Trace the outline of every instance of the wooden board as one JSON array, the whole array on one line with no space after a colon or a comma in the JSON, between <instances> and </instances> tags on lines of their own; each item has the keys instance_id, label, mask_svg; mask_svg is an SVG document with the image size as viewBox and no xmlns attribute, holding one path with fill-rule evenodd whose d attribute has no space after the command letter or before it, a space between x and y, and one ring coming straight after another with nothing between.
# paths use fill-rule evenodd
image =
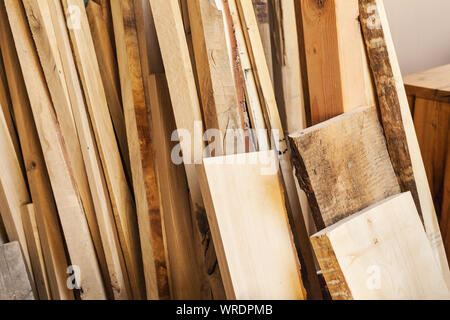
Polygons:
<instances>
[{"instance_id":1,"label":"wooden board","mask_svg":"<svg viewBox=\"0 0 450 320\"><path fill-rule=\"evenodd\" d=\"M359 21L358 0L332 0L328 1L310 0L301 0L301 8L309 86L310 110L312 126L360 106L375 105L375 97L367 62Z\"/></svg>"},{"instance_id":2,"label":"wooden board","mask_svg":"<svg viewBox=\"0 0 450 320\"><path fill-rule=\"evenodd\" d=\"M82 289L80 293L83 299L102 299L106 297L100 270L84 211L70 163L67 150L60 130L49 94L30 33L27 26L25 13L17 1L7 0L5 4L21 67L23 74L41 143L55 198L71 261L75 266L79 266L83 273L80 284Z\"/></svg>"},{"instance_id":3,"label":"wooden board","mask_svg":"<svg viewBox=\"0 0 450 320\"><path fill-rule=\"evenodd\" d=\"M409 192L394 196L370 207L322 231L311 238L313 245L333 299L340 300L354 299L359 300L419 300L450 299L450 294L438 265L431 263L434 259L432 250L424 230L412 197Z\"/></svg>"},{"instance_id":4,"label":"wooden board","mask_svg":"<svg viewBox=\"0 0 450 320\"><path fill-rule=\"evenodd\" d=\"M292 167L287 139L284 132L277 106L274 89L271 81L267 63L266 64L263 47L257 24L255 13L252 5L251 0L238 0L238 11L242 22L252 67L255 76L259 94L261 100L267 128L270 130L270 136L272 144L271 148L275 150L279 156L283 186L285 192L288 215L294 231L294 239L297 246L299 256L302 261L302 269L307 280L305 284L311 293L313 299L320 297L320 289L311 249L309 245L304 217L303 216Z\"/></svg>"},{"instance_id":5,"label":"wooden board","mask_svg":"<svg viewBox=\"0 0 450 320\"><path fill-rule=\"evenodd\" d=\"M114 31L108 29L108 23L104 17L103 8L94 1L89 1L86 11L97 59L99 65L109 109L121 154L126 170L127 175L131 180L131 170L125 124L123 109L121 102L121 94L117 63L115 52L110 37L110 31Z\"/></svg>"},{"instance_id":6,"label":"wooden board","mask_svg":"<svg viewBox=\"0 0 450 320\"><path fill-rule=\"evenodd\" d=\"M403 78L406 90L408 96L413 96L448 103L450 103L450 82L449 78L450 70L450 64L449 64L421 72L404 76Z\"/></svg>"},{"instance_id":7,"label":"wooden board","mask_svg":"<svg viewBox=\"0 0 450 320\"><path fill-rule=\"evenodd\" d=\"M307 194L318 230L330 226L346 217L390 196L400 193L400 189L390 160L382 130L375 107L362 107L355 110L294 134L290 136L297 175L300 184Z\"/></svg>"},{"instance_id":8,"label":"wooden board","mask_svg":"<svg viewBox=\"0 0 450 320\"><path fill-rule=\"evenodd\" d=\"M80 29L70 29L70 37L76 59L77 67L83 86L85 97L97 144L110 195L120 242L123 252L133 294L133 298L138 299L144 291L143 282L142 260L140 255L139 234L134 201L127 181L114 131L113 124L110 117L106 96L102 81L96 81L101 78L92 38L90 34L88 20L84 8L83 0L62 0L63 6L67 14L68 5L80 8Z\"/></svg>"},{"instance_id":9,"label":"wooden board","mask_svg":"<svg viewBox=\"0 0 450 320\"><path fill-rule=\"evenodd\" d=\"M9 90L11 97L13 110L18 132L28 180L28 184L36 213L37 222L40 232L43 250L53 300L69 300L74 299L73 293L66 286L67 275L66 271L68 264L65 251L65 247L55 202L39 139L23 77L20 68L14 67L20 65L15 48L13 37L8 22L4 5L0 3L0 45L2 49L3 59L11 62L5 66Z\"/></svg>"},{"instance_id":10,"label":"wooden board","mask_svg":"<svg viewBox=\"0 0 450 320\"><path fill-rule=\"evenodd\" d=\"M272 1L266 0L252 0L255 12L257 18L258 26L264 48L264 52L268 66L269 71L271 75L271 79L273 80L273 52L272 38L271 36L272 32L271 23L271 19L272 15L270 3Z\"/></svg>"},{"instance_id":11,"label":"wooden board","mask_svg":"<svg viewBox=\"0 0 450 320\"><path fill-rule=\"evenodd\" d=\"M22 219L23 225L32 263L32 270L38 294L39 300L52 300L46 269L41 243L40 237L37 225L35 212L33 204L27 204L22 209Z\"/></svg>"},{"instance_id":12,"label":"wooden board","mask_svg":"<svg viewBox=\"0 0 450 320\"><path fill-rule=\"evenodd\" d=\"M413 123L403 82L383 2L378 0L360 0L360 6L363 30L372 72L377 89L383 124L392 162L399 179L403 191L411 191L419 211L423 217L426 231L431 242L436 259L441 268L448 286L450 289L450 271L431 194Z\"/></svg>"},{"instance_id":13,"label":"wooden board","mask_svg":"<svg viewBox=\"0 0 450 320\"><path fill-rule=\"evenodd\" d=\"M202 266L202 272L206 274L211 298L220 299L225 297L224 291L213 243L208 223L194 163L200 163L203 158L203 150L204 144L202 140L203 130L202 118L195 80L184 29L181 12L178 0L150 0L151 7L167 78L177 129L183 129L185 136L188 132L191 138L182 139L180 146L183 156L191 198L192 214L192 220L196 230L197 245L201 253L199 258Z\"/></svg>"},{"instance_id":14,"label":"wooden board","mask_svg":"<svg viewBox=\"0 0 450 320\"><path fill-rule=\"evenodd\" d=\"M130 286L122 252L120 245L116 228L114 218L110 197L100 160L93 132L90 123L89 117L71 49L69 37L65 27L65 20L61 5L53 0L48 0L48 4L53 15L54 29L55 33L70 100L79 138L91 193L94 204L98 226L100 239L105 257L105 272L104 276L110 296L116 300L123 300L131 297Z\"/></svg>"},{"instance_id":15,"label":"wooden board","mask_svg":"<svg viewBox=\"0 0 450 320\"><path fill-rule=\"evenodd\" d=\"M115 0L111 4L116 43L120 78L127 134L130 152L130 160L132 164L133 184L136 203L145 279L148 299L166 299L170 297L167 266L167 261L164 243L159 197L159 193L154 164L154 158L152 150L151 131L148 119L147 110L139 51L134 4L132 0L121 1Z\"/></svg>"},{"instance_id":16,"label":"wooden board","mask_svg":"<svg viewBox=\"0 0 450 320\"><path fill-rule=\"evenodd\" d=\"M199 174L203 175L208 185L202 185L209 220L218 255L219 264L222 272L227 298L232 300L269 299L305 299L306 295L301 280L300 266L297 256L284 203L284 195L278 170L278 159L275 151L262 152L211 158L205 158L203 166L199 168Z\"/></svg>"},{"instance_id":17,"label":"wooden board","mask_svg":"<svg viewBox=\"0 0 450 320\"><path fill-rule=\"evenodd\" d=\"M35 300L35 298L31 286L23 256L18 242L12 242L1 246L0 247L0 300Z\"/></svg>"},{"instance_id":18,"label":"wooden board","mask_svg":"<svg viewBox=\"0 0 450 320\"><path fill-rule=\"evenodd\" d=\"M206 129L219 130L222 136L207 136L214 142L215 150L208 150L217 156L228 154L244 153L246 149L244 133L244 116L241 112L234 81L225 32L224 18L221 10L208 0L195 0L188 3L196 65Z\"/></svg>"}]
</instances>

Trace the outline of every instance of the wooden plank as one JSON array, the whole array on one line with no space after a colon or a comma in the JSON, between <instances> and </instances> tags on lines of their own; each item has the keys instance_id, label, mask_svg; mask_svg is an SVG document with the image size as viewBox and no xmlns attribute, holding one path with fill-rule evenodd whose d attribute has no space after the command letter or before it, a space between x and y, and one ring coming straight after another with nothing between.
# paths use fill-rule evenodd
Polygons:
<instances>
[{"instance_id":1,"label":"wooden plank","mask_svg":"<svg viewBox=\"0 0 450 320\"><path fill-rule=\"evenodd\" d=\"M90 123L88 112L85 103L73 56L69 38L65 25L65 20L61 5L55 1L49 0L48 3L54 24L54 29L59 50L69 96L81 146L89 184L94 204L102 246L105 255L106 271L105 277L108 289L112 291L108 293L116 300L123 300L131 297L130 286L122 252L119 241L117 232L110 198L95 140Z\"/></svg>"},{"instance_id":2,"label":"wooden plank","mask_svg":"<svg viewBox=\"0 0 450 320\"><path fill-rule=\"evenodd\" d=\"M273 73L273 62L272 43L271 12L271 7L268 0L252 0L255 12L257 18L258 26L260 34L264 49L264 52L268 66L272 81L274 80Z\"/></svg>"},{"instance_id":3,"label":"wooden plank","mask_svg":"<svg viewBox=\"0 0 450 320\"><path fill-rule=\"evenodd\" d=\"M280 163L283 184L286 195L286 199L288 215L293 226L295 242L297 246L299 256L302 261L302 266L306 281L305 282L308 289L311 293L311 299L319 298L321 294L312 252L309 243L305 223L302 212L296 185L287 142L279 114L274 91L265 57L262 43L257 25L255 13L252 6L251 0L238 0L239 15L242 21L243 27L247 44L250 54L251 64L256 77L258 89L264 112L267 127L270 131L270 135L272 140L272 148L278 152Z\"/></svg>"},{"instance_id":4,"label":"wooden plank","mask_svg":"<svg viewBox=\"0 0 450 320\"><path fill-rule=\"evenodd\" d=\"M361 20L372 72L377 89L382 121L387 139L391 159L403 191L411 191L419 211L422 215L427 233L432 245L437 261L441 268L448 286L450 289L450 272L436 215L417 138L406 95L400 69L396 55L383 2L378 0L360 0Z\"/></svg>"},{"instance_id":5,"label":"wooden plank","mask_svg":"<svg viewBox=\"0 0 450 320\"><path fill-rule=\"evenodd\" d=\"M4 6L0 4L0 45L2 49L3 59L11 62L5 66L8 84L11 96L13 109L22 150L31 195L36 213L37 222L41 237L44 257L46 262L47 271L53 300L69 300L74 299L73 293L68 289L66 284L67 276L66 272L68 264L66 256L62 234L55 202L39 139L23 77L20 68L15 67L20 65Z\"/></svg>"},{"instance_id":6,"label":"wooden plank","mask_svg":"<svg viewBox=\"0 0 450 320\"><path fill-rule=\"evenodd\" d=\"M105 299L105 294L100 269L98 264L94 247L90 234L84 211L70 164L66 147L59 128L37 55L34 50L34 46L30 32L27 27L25 13L17 1L7 0L5 4L20 63L28 93L35 120L54 193L57 206L59 210L59 214L72 264L79 267L83 272L80 285L82 289L80 293L82 299Z\"/></svg>"},{"instance_id":7,"label":"wooden plank","mask_svg":"<svg viewBox=\"0 0 450 320\"><path fill-rule=\"evenodd\" d=\"M67 14L69 5L80 8L80 29L70 28L70 37L76 59L77 67L82 83L87 105L102 163L111 199L115 219L129 277L134 299L142 298L142 294L145 290L143 286L143 275L139 241L139 236L135 207L131 192L128 185L114 132L113 125L109 113L106 97L102 81L96 81L101 78L92 38L88 27L89 25L82 0L62 0L63 6Z\"/></svg>"},{"instance_id":8,"label":"wooden plank","mask_svg":"<svg viewBox=\"0 0 450 320\"><path fill-rule=\"evenodd\" d=\"M180 8L178 0L150 0L150 4L158 37L167 78L175 118L178 129L182 129L181 133L185 134L189 133L190 137L183 138L180 144L183 156L191 198L192 220L196 230L197 245L201 253L200 262L207 279L211 298L220 299L225 297L224 291L213 243L211 236L195 167L195 163L201 163L203 156L203 124L191 61L184 30Z\"/></svg>"},{"instance_id":9,"label":"wooden plank","mask_svg":"<svg viewBox=\"0 0 450 320\"><path fill-rule=\"evenodd\" d=\"M33 204L27 204L22 209L22 220L26 238L30 253L30 258L32 262L32 269L38 294L39 300L52 300L46 269L41 243L40 237L37 225L35 212Z\"/></svg>"},{"instance_id":10,"label":"wooden plank","mask_svg":"<svg viewBox=\"0 0 450 320\"><path fill-rule=\"evenodd\" d=\"M328 1L310 0L301 0L301 7L309 86L311 107L310 111L312 126L360 106L375 105L375 97L370 75L358 18L359 14L358 5L358 0L332 0Z\"/></svg>"},{"instance_id":11,"label":"wooden plank","mask_svg":"<svg viewBox=\"0 0 450 320\"><path fill-rule=\"evenodd\" d=\"M155 161L160 189L162 210L164 217L164 222L167 238L167 250L170 263L169 268L172 298L177 300L182 299L195 300L208 298L209 293L202 284L207 281L197 260L196 231L192 222L187 182L184 167L175 165L171 158L173 148L176 146L176 142L171 142L172 134L176 129L167 82L164 74L156 74L149 77L150 106L152 117L153 140L155 144Z\"/></svg>"},{"instance_id":12,"label":"wooden plank","mask_svg":"<svg viewBox=\"0 0 450 320\"><path fill-rule=\"evenodd\" d=\"M188 1L189 12L191 23L191 29L198 77L204 118L206 129L219 130L222 136L212 135L208 137L214 144L213 154L217 156L228 154L244 153L246 150L244 132L244 116L241 112L237 96L227 44L222 10L218 9L216 5L207 0Z\"/></svg>"},{"instance_id":13,"label":"wooden plank","mask_svg":"<svg viewBox=\"0 0 450 320\"><path fill-rule=\"evenodd\" d=\"M325 228L369 206L390 196L400 193L399 185L391 164L381 126L379 122L376 107L362 107L355 110L294 134L290 138L294 154L294 163L300 184L307 194L318 230Z\"/></svg>"},{"instance_id":14,"label":"wooden plank","mask_svg":"<svg viewBox=\"0 0 450 320\"><path fill-rule=\"evenodd\" d=\"M35 300L29 277L28 277L26 264L23 257L19 242L12 242L1 246L0 247L0 300Z\"/></svg>"},{"instance_id":15,"label":"wooden plank","mask_svg":"<svg viewBox=\"0 0 450 320\"><path fill-rule=\"evenodd\" d=\"M128 177L131 179L131 170L125 124L123 109L121 102L121 94L116 55L109 36L109 31L107 22L104 18L103 8L93 1L89 1L86 11L88 19L98 62L110 113L119 146Z\"/></svg>"},{"instance_id":16,"label":"wooden plank","mask_svg":"<svg viewBox=\"0 0 450 320\"><path fill-rule=\"evenodd\" d=\"M410 192L391 197L362 211L315 235L311 239L333 299L378 300L421 300L450 299L450 294L438 266L429 262L434 259L432 250L421 222Z\"/></svg>"},{"instance_id":17,"label":"wooden plank","mask_svg":"<svg viewBox=\"0 0 450 320\"><path fill-rule=\"evenodd\" d=\"M154 158L152 150L151 131L147 116L147 110L139 51L134 4L131 0L124 1L114 0L111 5L115 35L122 95L130 154L130 160L132 164L133 183L136 202L145 279L148 299L169 299L170 295L169 289L167 265L164 243L159 197L159 192L154 165Z\"/></svg>"},{"instance_id":18,"label":"wooden plank","mask_svg":"<svg viewBox=\"0 0 450 320\"><path fill-rule=\"evenodd\" d=\"M218 255L219 264L222 272L227 298L231 300L270 299L305 299L306 295L301 279L300 267L284 203L284 196L279 174L277 154L273 151L235 155L223 157L205 158L203 166L199 170L199 174L203 175L207 185L202 185L209 220Z\"/></svg>"},{"instance_id":19,"label":"wooden plank","mask_svg":"<svg viewBox=\"0 0 450 320\"><path fill-rule=\"evenodd\" d=\"M450 104L421 98L417 98L415 103L414 122L417 135L429 183L438 219L442 216L442 206L444 181L447 150L449 150L450 138Z\"/></svg>"},{"instance_id":20,"label":"wooden plank","mask_svg":"<svg viewBox=\"0 0 450 320\"><path fill-rule=\"evenodd\" d=\"M449 79L450 69L450 64L445 65L421 72L404 76L403 78L408 96L411 95L426 99L435 100L446 103L450 103L450 83Z\"/></svg>"},{"instance_id":21,"label":"wooden plank","mask_svg":"<svg viewBox=\"0 0 450 320\"><path fill-rule=\"evenodd\" d=\"M28 17L28 21L34 40L49 91L51 96L58 121L65 144L70 152L68 153L70 164L73 168L73 174L77 185L84 209L91 235L98 258L101 270L104 277L108 276L105 254L103 248L95 210L94 202L89 187L89 181L83 157L83 149L88 152L88 148L82 148L77 127L81 129L80 122L76 123L73 113L71 99L65 79L67 69L64 70L56 36L52 21L48 2L35 0L22 0ZM73 75L67 75L67 77L73 77ZM81 99L75 102L80 103ZM95 152L95 148L91 151Z\"/></svg>"}]
</instances>

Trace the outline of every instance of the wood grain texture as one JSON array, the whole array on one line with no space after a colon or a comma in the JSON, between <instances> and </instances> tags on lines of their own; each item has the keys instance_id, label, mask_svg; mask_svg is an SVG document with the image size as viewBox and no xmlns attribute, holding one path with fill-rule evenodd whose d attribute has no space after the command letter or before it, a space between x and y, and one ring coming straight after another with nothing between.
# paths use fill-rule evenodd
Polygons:
<instances>
[{"instance_id":1,"label":"wood grain texture","mask_svg":"<svg viewBox=\"0 0 450 320\"><path fill-rule=\"evenodd\" d=\"M311 239L316 251L333 299L378 300L430 300L439 299L446 300L450 298L450 294L438 265L429 262L434 260L432 249L423 227L410 192L388 198L358 213L315 235Z\"/></svg>"},{"instance_id":2,"label":"wood grain texture","mask_svg":"<svg viewBox=\"0 0 450 320\"><path fill-rule=\"evenodd\" d=\"M281 121L276 101L275 94L267 64L265 60L263 47L257 24L255 13L252 5L251 0L238 0L238 9L245 33L245 37L250 56L252 69L255 74L256 82L263 109L267 127L270 131L270 135L272 144L271 148L275 150L279 156L283 187L285 192L288 215L294 231L294 239L297 246L299 257L301 261L304 274L304 281L311 293L313 298L320 297L320 290L312 253L308 240L305 222L303 216L292 167L287 141Z\"/></svg>"},{"instance_id":3,"label":"wood grain texture","mask_svg":"<svg viewBox=\"0 0 450 320\"><path fill-rule=\"evenodd\" d=\"M328 227L346 217L390 196L400 193L400 189L390 160L382 130L375 107L361 107L349 113L337 117L302 131L290 136L290 140L293 148L294 164L300 185L307 194L318 230Z\"/></svg>"},{"instance_id":4,"label":"wood grain texture","mask_svg":"<svg viewBox=\"0 0 450 320\"><path fill-rule=\"evenodd\" d=\"M100 270L80 197L71 167L67 149L58 124L51 100L38 59L27 23L25 13L18 2L7 0L5 4L20 63L28 93L33 113L54 194L71 261L75 265L80 267L83 272L83 276L80 285L82 289L80 293L83 299L102 299L106 297Z\"/></svg>"},{"instance_id":5,"label":"wood grain texture","mask_svg":"<svg viewBox=\"0 0 450 320\"><path fill-rule=\"evenodd\" d=\"M411 191L419 211L423 218L425 227L435 253L436 261L441 267L445 279L450 289L450 272L440 231L439 225L434 207L418 142L397 58L383 2L378 0L360 0L361 21L369 59L375 84L376 84L381 113L382 121L387 139L390 156L403 191Z\"/></svg>"},{"instance_id":6,"label":"wood grain texture","mask_svg":"<svg viewBox=\"0 0 450 320\"><path fill-rule=\"evenodd\" d=\"M32 263L32 270L37 290L39 300L52 300L46 269L41 243L40 237L37 225L36 216L33 204L27 204L22 209L22 220L25 233Z\"/></svg>"},{"instance_id":7,"label":"wood grain texture","mask_svg":"<svg viewBox=\"0 0 450 320\"><path fill-rule=\"evenodd\" d=\"M271 35L273 30L272 29L271 19L272 15L270 3L272 1L266 0L252 0L255 12L257 18L258 26L262 41L264 49L264 53L266 57L266 60L271 77L273 81L273 46L272 39Z\"/></svg>"},{"instance_id":8,"label":"wood grain texture","mask_svg":"<svg viewBox=\"0 0 450 320\"><path fill-rule=\"evenodd\" d=\"M81 29L70 29L70 37L76 59L77 67L83 86L85 97L97 144L111 199L117 229L129 277L134 299L139 299L144 291L143 282L142 260L141 258L135 205L126 177L114 131L113 124L109 115L109 111L105 93L96 56L92 37L90 35L88 20L81 0L62 0L63 7L67 13L68 6L76 6L80 9Z\"/></svg>"},{"instance_id":9,"label":"wood grain texture","mask_svg":"<svg viewBox=\"0 0 450 320\"><path fill-rule=\"evenodd\" d=\"M1 246L0 247L0 300L36 300L32 290L29 277L28 278L27 270L21 250L19 242L12 242Z\"/></svg>"},{"instance_id":10,"label":"wood grain texture","mask_svg":"<svg viewBox=\"0 0 450 320\"><path fill-rule=\"evenodd\" d=\"M204 164L199 170L208 184L202 185L208 216L211 226L228 300L266 299L305 299L306 296L301 279L300 267L284 203L284 195L278 170L278 161L276 151L253 153L204 159Z\"/></svg>"},{"instance_id":11,"label":"wood grain texture","mask_svg":"<svg viewBox=\"0 0 450 320\"><path fill-rule=\"evenodd\" d=\"M15 47L13 38L6 14L4 5L0 4L0 45L2 49L3 59L9 61L9 64L5 65L8 85L11 96L13 110L25 165L27 178L31 196L34 206L38 227L41 237L43 252L45 258L48 277L53 300L69 300L74 299L74 295L67 287L66 282L67 276L66 272L68 264L65 252L65 243L63 239L56 206L37 131L23 77L20 68L14 67L20 65Z\"/></svg>"},{"instance_id":12,"label":"wood grain texture","mask_svg":"<svg viewBox=\"0 0 450 320\"><path fill-rule=\"evenodd\" d=\"M406 90L408 96L414 96L426 99L434 100L447 103L450 103L450 82L449 78L450 70L450 64L440 66L432 69L404 76L403 78Z\"/></svg>"},{"instance_id":13,"label":"wood grain texture","mask_svg":"<svg viewBox=\"0 0 450 320\"><path fill-rule=\"evenodd\" d=\"M359 22L358 0L331 0L327 1L311 0L301 0L301 7L304 38L310 95L310 111L312 126L360 106L375 105L374 89L372 85Z\"/></svg>"},{"instance_id":14,"label":"wood grain texture","mask_svg":"<svg viewBox=\"0 0 450 320\"><path fill-rule=\"evenodd\" d=\"M440 222L444 244L449 262L450 264L450 148L447 152L446 163L445 176L444 181L442 209L442 214Z\"/></svg>"},{"instance_id":15,"label":"wood grain texture","mask_svg":"<svg viewBox=\"0 0 450 320\"><path fill-rule=\"evenodd\" d=\"M200 93L206 129L220 130L221 136L217 137L210 136L209 139L213 140L217 147L213 151L216 156L239 153L244 153L246 149L244 133L244 116L241 112L237 97L225 32L224 18L221 10L207 0L195 0L188 3L197 73L199 80Z\"/></svg>"},{"instance_id":16,"label":"wood grain texture","mask_svg":"<svg viewBox=\"0 0 450 320\"><path fill-rule=\"evenodd\" d=\"M156 179L152 146L150 125L148 121L147 110L139 51L134 4L132 0L123 1L113 0L111 5L115 34L124 110L132 167L134 192L136 200L137 212L145 279L148 299L166 299L170 297L166 256L164 244L158 186Z\"/></svg>"},{"instance_id":17,"label":"wood grain texture","mask_svg":"<svg viewBox=\"0 0 450 320\"><path fill-rule=\"evenodd\" d=\"M192 220L196 230L196 238L200 253L199 261L202 266L202 272L206 274L208 282L204 284L210 292L210 298L223 299L225 295L212 239L203 202L199 181L195 168L195 164L203 160L203 148L204 144L202 140L203 128L202 117L192 65L185 33L181 11L178 0L150 0L151 7L165 69L173 110L178 130L183 130L185 134L189 133L191 139L182 139L180 146L182 151L191 198L192 214Z\"/></svg>"}]
</instances>

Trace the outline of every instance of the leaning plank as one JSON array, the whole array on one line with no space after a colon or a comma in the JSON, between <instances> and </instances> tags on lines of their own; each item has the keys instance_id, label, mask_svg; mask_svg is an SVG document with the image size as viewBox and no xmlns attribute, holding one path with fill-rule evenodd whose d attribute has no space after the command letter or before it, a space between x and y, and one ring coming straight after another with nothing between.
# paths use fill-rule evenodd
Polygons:
<instances>
[{"instance_id":1,"label":"leaning plank","mask_svg":"<svg viewBox=\"0 0 450 320\"><path fill-rule=\"evenodd\" d=\"M25 14L18 1L6 0L5 5L19 58L33 113L50 177L59 214L72 264L79 267L83 272L80 283L76 284L82 288L80 294L83 299L105 299L105 294L100 269L98 264L94 246L91 238L83 207L72 172L66 147L60 131L39 62L38 57L34 50L34 46L29 29L27 28Z\"/></svg>"},{"instance_id":2,"label":"leaning plank","mask_svg":"<svg viewBox=\"0 0 450 320\"><path fill-rule=\"evenodd\" d=\"M449 289L450 287L450 271L430 190L427 180L426 174L403 82L383 2L378 0L360 0L361 20L369 59L377 91L381 115L391 159L401 187L403 191L411 191L419 212L422 215L427 233L432 245L437 261L440 265Z\"/></svg>"},{"instance_id":3,"label":"leaning plank","mask_svg":"<svg viewBox=\"0 0 450 320\"><path fill-rule=\"evenodd\" d=\"M312 298L320 297L320 289L313 257L309 243L305 223L295 182L294 171L291 162L288 144L284 132L279 113L274 90L265 58L263 46L257 25L256 17L252 5L251 0L237 0L239 15L242 22L248 49L250 54L252 69L257 80L257 84L266 122L273 145L272 146L277 152L279 156L283 184L286 195L286 199L288 215L293 226L294 233L294 237L298 250L299 256L302 260L302 266L306 281L305 284L311 293Z\"/></svg>"},{"instance_id":4,"label":"leaning plank","mask_svg":"<svg viewBox=\"0 0 450 320\"><path fill-rule=\"evenodd\" d=\"M360 212L322 231L311 238L313 245L333 299L338 300L419 300L450 299L450 294L438 265L431 263L434 259L432 249L425 232L410 192L391 197Z\"/></svg>"},{"instance_id":5,"label":"leaning plank","mask_svg":"<svg viewBox=\"0 0 450 320\"><path fill-rule=\"evenodd\" d=\"M279 179L277 154L273 151L262 152L211 158L204 158L204 164L198 170L208 184L202 185L205 202L224 282L227 298L231 300L270 299L283 299L290 300L306 298L301 278L300 267L290 228L284 201L284 193Z\"/></svg>"},{"instance_id":6,"label":"leaning plank","mask_svg":"<svg viewBox=\"0 0 450 320\"><path fill-rule=\"evenodd\" d=\"M258 25L259 30L264 49L264 52L268 66L272 81L273 79L273 61L272 42L272 38L271 17L272 19L271 12L272 7L269 2L273 0L252 0L257 19Z\"/></svg>"},{"instance_id":7,"label":"leaning plank","mask_svg":"<svg viewBox=\"0 0 450 320\"><path fill-rule=\"evenodd\" d=\"M94 136L91 127L89 117L71 49L69 36L65 27L65 21L63 12L60 4L52 0L48 0L49 7L53 13L51 17L53 19L56 38L67 85L68 92L80 141L90 189L94 203L101 241L105 256L106 268L107 273L103 276L107 279L107 289L112 291L111 295L117 300L127 299L131 296L128 278L121 247L119 241L114 219L111 202L106 182L98 153Z\"/></svg>"},{"instance_id":8,"label":"leaning plank","mask_svg":"<svg viewBox=\"0 0 450 320\"><path fill-rule=\"evenodd\" d=\"M328 1L310 0L301 0L301 5L305 47L311 105L310 115L311 113L312 126L360 106L375 105L375 97L368 66L359 21L358 0L332 0Z\"/></svg>"},{"instance_id":9,"label":"leaning plank","mask_svg":"<svg viewBox=\"0 0 450 320\"><path fill-rule=\"evenodd\" d=\"M33 35L34 40L49 91L51 96L58 121L65 144L70 151L68 154L70 163L73 169L73 174L77 185L84 209L91 235L99 261L103 276L107 275L106 261L101 240L100 233L96 217L94 202L90 190L88 176L83 158L83 152L79 137L77 130L77 125L80 129L80 123L76 124L67 85L65 79L66 75L63 67L57 39L52 21L48 2L40 0L22 0L28 17L28 22Z\"/></svg>"},{"instance_id":10,"label":"leaning plank","mask_svg":"<svg viewBox=\"0 0 450 320\"><path fill-rule=\"evenodd\" d=\"M3 59L9 61L5 68L15 118L27 175L29 187L35 210L38 226L41 236L43 251L53 300L69 300L74 299L73 293L66 286L67 275L66 271L68 264L66 256L62 234L55 202L39 139L23 77L20 69L20 65L14 43L13 37L8 22L4 5L0 3L0 45L2 49Z\"/></svg>"},{"instance_id":11,"label":"leaning plank","mask_svg":"<svg viewBox=\"0 0 450 320\"><path fill-rule=\"evenodd\" d=\"M148 120L147 109L140 58L134 6L133 0L113 0L111 4L115 36L124 111L132 168L134 192L135 195L145 279L148 299L166 299L170 298L167 267L167 262L164 243L159 196L159 190L156 178L152 146L150 125Z\"/></svg>"},{"instance_id":12,"label":"leaning plank","mask_svg":"<svg viewBox=\"0 0 450 320\"><path fill-rule=\"evenodd\" d=\"M142 298L143 288L143 276L139 242L139 235L134 202L127 181L109 112L103 83L97 80L101 77L87 18L82 0L62 0L63 6L66 12L69 6L79 7L80 13L80 29L70 28L70 36L76 59L78 71L81 79L88 108L108 187L120 240L129 276L134 299Z\"/></svg>"},{"instance_id":13,"label":"leaning plank","mask_svg":"<svg viewBox=\"0 0 450 320\"><path fill-rule=\"evenodd\" d=\"M191 30L201 97L206 129L220 130L221 136L209 136L208 138L214 140L216 150L210 150L216 156L245 152L244 121L244 116L241 112L237 97L230 59L227 45L222 11L218 9L216 5L207 0L188 1L188 6L191 24Z\"/></svg>"},{"instance_id":14,"label":"leaning plank","mask_svg":"<svg viewBox=\"0 0 450 320\"><path fill-rule=\"evenodd\" d=\"M32 262L32 270L34 277L38 295L40 300L51 300L51 294L42 250L39 232L37 227L36 216L33 204L26 204L22 209L22 217L23 225L30 253L30 258Z\"/></svg>"},{"instance_id":15,"label":"leaning plank","mask_svg":"<svg viewBox=\"0 0 450 320\"><path fill-rule=\"evenodd\" d=\"M390 196L400 193L400 189L390 160L382 130L375 107L362 107L355 110L294 134L290 138L294 156L294 163L300 184L307 194L318 230L328 227L346 217Z\"/></svg>"},{"instance_id":16,"label":"leaning plank","mask_svg":"<svg viewBox=\"0 0 450 320\"><path fill-rule=\"evenodd\" d=\"M180 135L184 133L181 143L181 147L190 191L192 211L192 220L196 230L197 245L200 252L200 262L206 275L211 292L212 298L217 299L224 298L224 291L213 243L210 232L198 179L195 168L195 163L200 163L203 158L203 127L201 111L189 52L184 30L180 7L178 0L149 0L152 11L165 69L176 123Z\"/></svg>"},{"instance_id":17,"label":"leaning plank","mask_svg":"<svg viewBox=\"0 0 450 320\"><path fill-rule=\"evenodd\" d=\"M106 96L118 143L127 173L131 180L131 170L127 138L126 134L125 121L121 102L120 89L120 84L116 56L113 48L108 30L107 21L104 19L102 7L93 1L89 1L86 11L95 48L97 60L99 65Z\"/></svg>"},{"instance_id":18,"label":"leaning plank","mask_svg":"<svg viewBox=\"0 0 450 320\"><path fill-rule=\"evenodd\" d=\"M12 242L1 246L0 247L0 300L35 300L29 277L20 246L19 242Z\"/></svg>"}]
</instances>

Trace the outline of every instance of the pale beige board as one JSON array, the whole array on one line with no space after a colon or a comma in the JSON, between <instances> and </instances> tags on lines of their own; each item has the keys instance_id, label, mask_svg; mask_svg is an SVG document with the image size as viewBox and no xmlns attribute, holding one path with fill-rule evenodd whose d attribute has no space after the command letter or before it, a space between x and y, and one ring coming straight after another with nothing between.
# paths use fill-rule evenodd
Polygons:
<instances>
[{"instance_id":1,"label":"pale beige board","mask_svg":"<svg viewBox=\"0 0 450 320\"><path fill-rule=\"evenodd\" d=\"M12 242L0 246L0 300L36 300L32 290L29 277L28 278L27 270L21 250L19 242Z\"/></svg>"},{"instance_id":2,"label":"pale beige board","mask_svg":"<svg viewBox=\"0 0 450 320\"><path fill-rule=\"evenodd\" d=\"M228 299L262 299L305 299L305 294L301 278L300 268L285 206L277 155L274 151L261 152L203 159L205 164L197 170L208 184L202 185L208 217L211 224L213 238L215 242L220 266Z\"/></svg>"},{"instance_id":3,"label":"pale beige board","mask_svg":"<svg viewBox=\"0 0 450 320\"><path fill-rule=\"evenodd\" d=\"M17 1L7 0L5 5L19 59L35 120L54 193L70 257L73 264L83 270L80 284L82 289L81 295L82 299L104 299L106 295L99 266L83 208L68 156L68 152L57 121L56 116L33 43L30 32L27 26L25 13Z\"/></svg>"},{"instance_id":4,"label":"pale beige board","mask_svg":"<svg viewBox=\"0 0 450 320\"><path fill-rule=\"evenodd\" d=\"M425 232L410 192L388 198L314 235L311 239L332 295L334 299L377 300L419 300L450 299L450 295L439 267L434 261L432 249Z\"/></svg>"}]
</instances>

